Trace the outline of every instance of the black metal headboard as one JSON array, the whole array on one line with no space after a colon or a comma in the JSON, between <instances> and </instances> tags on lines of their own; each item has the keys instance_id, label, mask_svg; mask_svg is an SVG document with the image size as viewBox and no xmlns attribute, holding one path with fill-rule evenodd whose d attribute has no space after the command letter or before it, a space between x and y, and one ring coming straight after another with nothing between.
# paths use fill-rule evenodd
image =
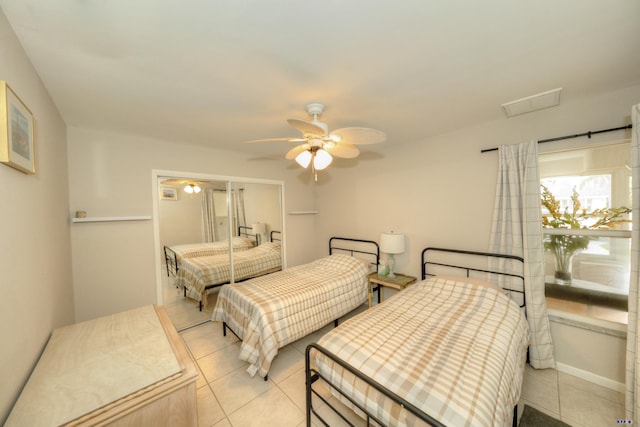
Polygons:
<instances>
[{"instance_id":1,"label":"black metal headboard","mask_svg":"<svg viewBox=\"0 0 640 427\"><path fill-rule=\"evenodd\" d=\"M525 307L524 275L523 277L524 261L522 257L511 255L442 248L428 247L422 251L422 279L439 274L447 274L460 276L462 270L467 278L477 278L497 284L509 293L510 297L518 303L520 307Z\"/></svg>"},{"instance_id":2,"label":"black metal headboard","mask_svg":"<svg viewBox=\"0 0 640 427\"><path fill-rule=\"evenodd\" d=\"M248 226L244 226L240 225L242 226L238 226L238 236L244 236L253 240L254 240L255 246L259 245L259 240L260 240L258 235L253 233L253 228Z\"/></svg>"},{"instance_id":3,"label":"black metal headboard","mask_svg":"<svg viewBox=\"0 0 640 427\"><path fill-rule=\"evenodd\" d=\"M347 253L352 256L356 254L364 256L363 258L371 264L375 266L379 265L380 253L380 249L376 241L338 237L331 237L329 241L329 254L340 253Z\"/></svg>"},{"instance_id":4,"label":"black metal headboard","mask_svg":"<svg viewBox=\"0 0 640 427\"><path fill-rule=\"evenodd\" d=\"M273 242L277 241L280 242L282 241L282 235L281 231L272 230L270 233L270 241Z\"/></svg>"}]
</instances>

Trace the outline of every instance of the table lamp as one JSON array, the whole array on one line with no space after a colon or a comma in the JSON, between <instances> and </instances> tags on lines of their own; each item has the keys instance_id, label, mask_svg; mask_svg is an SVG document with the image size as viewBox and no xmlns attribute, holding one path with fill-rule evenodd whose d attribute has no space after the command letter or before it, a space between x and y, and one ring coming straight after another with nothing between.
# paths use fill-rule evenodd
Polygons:
<instances>
[{"instance_id":1,"label":"table lamp","mask_svg":"<svg viewBox=\"0 0 640 427\"><path fill-rule=\"evenodd\" d=\"M394 255L404 253L405 249L405 236L401 233L396 233L392 231L381 233L380 242L380 250L389 255L388 258L389 272L387 277L392 279L396 277L394 273L395 261Z\"/></svg>"},{"instance_id":2,"label":"table lamp","mask_svg":"<svg viewBox=\"0 0 640 427\"><path fill-rule=\"evenodd\" d=\"M257 222L259 223L253 223L252 226L252 233L258 236L259 236L258 243L260 243L263 238L263 236L266 232L266 225L265 223L261 223Z\"/></svg>"}]
</instances>

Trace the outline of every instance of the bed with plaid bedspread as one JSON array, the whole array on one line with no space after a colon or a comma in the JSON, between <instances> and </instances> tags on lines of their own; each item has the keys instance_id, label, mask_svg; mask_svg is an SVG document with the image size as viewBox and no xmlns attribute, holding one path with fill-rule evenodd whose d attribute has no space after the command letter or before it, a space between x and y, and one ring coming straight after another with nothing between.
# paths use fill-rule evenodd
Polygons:
<instances>
[{"instance_id":1,"label":"bed with plaid bedspread","mask_svg":"<svg viewBox=\"0 0 640 427\"><path fill-rule=\"evenodd\" d=\"M231 274L229 254L225 254L184 259L176 278L176 285L182 290L186 289L186 296L202 303L205 308L207 304L206 292L208 288L229 283ZM282 266L281 249L280 242L266 242L258 246L247 250L233 253L234 280L239 281L267 274L280 270Z\"/></svg>"},{"instance_id":2,"label":"bed with plaid bedspread","mask_svg":"<svg viewBox=\"0 0 640 427\"><path fill-rule=\"evenodd\" d=\"M218 296L216 306L213 311L212 320L225 322L242 340L239 358L250 363L247 371L251 375L266 376L273 360L278 353L278 349L323 327L361 305L367 300L367 277L369 270L366 263L351 256L342 254L334 254L315 261L241 283L224 287Z\"/></svg>"},{"instance_id":3,"label":"bed with plaid bedspread","mask_svg":"<svg viewBox=\"0 0 640 427\"><path fill-rule=\"evenodd\" d=\"M215 242L203 243L184 244L169 246L168 248L175 253L178 263L181 263L183 258L189 258L219 255L224 254L228 254L229 250L229 241L227 240ZM237 236L232 238L231 243L234 251L241 251L253 248L255 245L251 239L243 236Z\"/></svg>"},{"instance_id":4,"label":"bed with plaid bedspread","mask_svg":"<svg viewBox=\"0 0 640 427\"><path fill-rule=\"evenodd\" d=\"M460 426L511 426L513 409L519 400L523 378L529 334L527 323L521 309L502 292L495 289L454 280L435 277L416 283L377 306L352 318L322 337L317 344L445 425ZM386 425L402 426L424 425L424 422L339 366L325 355L311 349L311 364L324 376L359 403Z\"/></svg>"}]
</instances>

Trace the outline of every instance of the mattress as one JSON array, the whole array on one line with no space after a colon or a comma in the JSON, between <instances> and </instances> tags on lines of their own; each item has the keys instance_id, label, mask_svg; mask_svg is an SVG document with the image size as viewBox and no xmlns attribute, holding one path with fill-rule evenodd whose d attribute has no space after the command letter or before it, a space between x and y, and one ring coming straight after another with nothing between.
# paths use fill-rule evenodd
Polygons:
<instances>
[{"instance_id":1,"label":"mattress","mask_svg":"<svg viewBox=\"0 0 640 427\"><path fill-rule=\"evenodd\" d=\"M208 287L229 283L231 278L231 267L228 253L219 255L184 259L176 278L176 285L182 290L187 289L186 296L202 303L205 308L207 304L206 292ZM234 281L239 281L281 270L281 246L279 242L266 242L251 249L233 253Z\"/></svg>"},{"instance_id":2,"label":"mattress","mask_svg":"<svg viewBox=\"0 0 640 427\"><path fill-rule=\"evenodd\" d=\"M188 258L226 254L229 252L229 241L227 240L215 242L203 243L185 244L169 246L169 249L175 253L178 263L181 263L183 258ZM234 251L241 251L253 248L255 246L253 240L242 236L232 237L231 241L232 247Z\"/></svg>"},{"instance_id":3,"label":"mattress","mask_svg":"<svg viewBox=\"0 0 640 427\"><path fill-rule=\"evenodd\" d=\"M272 362L281 347L321 328L361 305L367 300L367 275L369 271L366 263L351 256L342 254L334 254L309 263L245 282L228 286L221 289L212 316L212 321L224 321L242 340L239 358L250 363L247 371L251 374L267 375Z\"/></svg>"}]
</instances>

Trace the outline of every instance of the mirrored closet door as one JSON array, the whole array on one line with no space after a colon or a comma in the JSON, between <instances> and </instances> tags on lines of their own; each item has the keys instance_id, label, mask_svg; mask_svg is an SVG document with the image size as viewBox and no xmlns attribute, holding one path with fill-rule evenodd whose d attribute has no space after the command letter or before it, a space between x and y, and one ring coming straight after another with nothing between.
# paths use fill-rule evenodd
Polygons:
<instances>
[{"instance_id":1,"label":"mirrored closet door","mask_svg":"<svg viewBox=\"0 0 640 427\"><path fill-rule=\"evenodd\" d=\"M178 329L183 329L209 320L221 286L280 270L283 265L283 209L282 204L283 184L279 182L193 174L154 171L154 178L158 188L157 213L154 218L159 265L157 276L158 299L164 306Z\"/></svg>"}]
</instances>

